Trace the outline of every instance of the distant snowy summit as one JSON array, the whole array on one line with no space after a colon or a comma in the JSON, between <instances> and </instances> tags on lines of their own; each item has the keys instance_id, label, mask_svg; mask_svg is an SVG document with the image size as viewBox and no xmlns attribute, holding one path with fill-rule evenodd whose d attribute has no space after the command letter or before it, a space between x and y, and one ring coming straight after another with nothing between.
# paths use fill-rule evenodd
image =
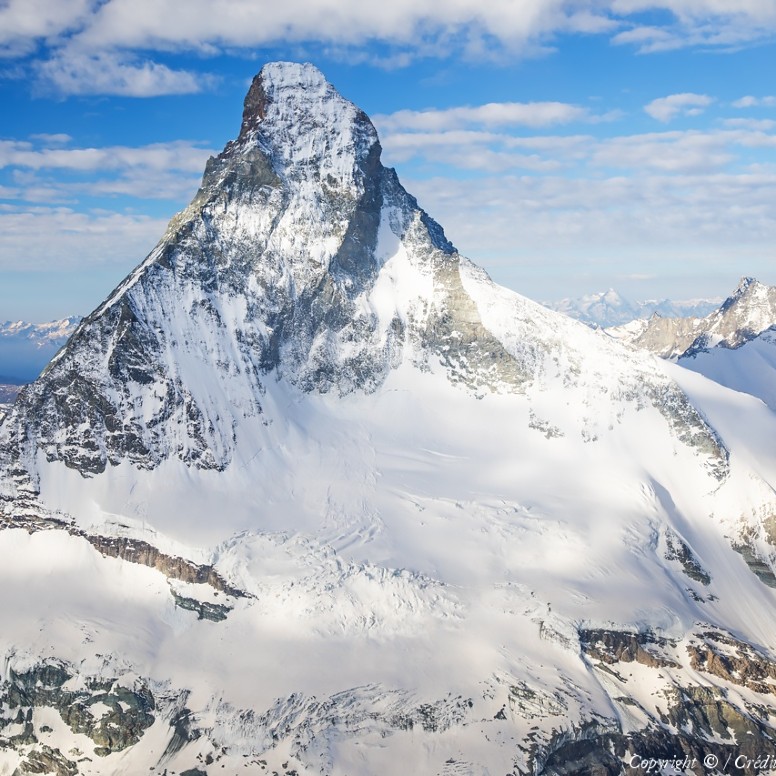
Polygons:
<instances>
[{"instance_id":1,"label":"distant snowy summit","mask_svg":"<svg viewBox=\"0 0 776 776\"><path fill-rule=\"evenodd\" d=\"M32 323L21 321L7 321L0 324L0 383L16 385L34 380L58 350L64 345L75 330L81 318L75 316L44 323Z\"/></svg>"},{"instance_id":2,"label":"distant snowy summit","mask_svg":"<svg viewBox=\"0 0 776 776\"><path fill-rule=\"evenodd\" d=\"M656 314L647 320L638 320L606 330L608 334L634 347L649 351L663 358L676 361L685 368L700 373L725 386L758 398L776 411L776 287L764 285L752 277L743 277L735 290L719 307L704 317L662 317Z\"/></svg>"},{"instance_id":3,"label":"distant snowy summit","mask_svg":"<svg viewBox=\"0 0 776 776\"><path fill-rule=\"evenodd\" d=\"M776 324L776 287L767 286L750 277L743 277L733 293L718 306L703 317L695 315L670 317L655 313L647 320L632 321L623 325L608 328L608 333L625 342L650 351L664 358L676 359L690 356L717 347L732 349L740 347Z\"/></svg>"},{"instance_id":4,"label":"distant snowy summit","mask_svg":"<svg viewBox=\"0 0 776 776\"><path fill-rule=\"evenodd\" d=\"M716 308L721 302L721 298L707 299L695 299L679 301L666 299L631 302L613 289L602 292L595 293L576 298L565 298L556 302L545 302L546 306L589 325L605 328L625 324L635 320L645 319L655 314L666 317L704 316Z\"/></svg>"}]
</instances>

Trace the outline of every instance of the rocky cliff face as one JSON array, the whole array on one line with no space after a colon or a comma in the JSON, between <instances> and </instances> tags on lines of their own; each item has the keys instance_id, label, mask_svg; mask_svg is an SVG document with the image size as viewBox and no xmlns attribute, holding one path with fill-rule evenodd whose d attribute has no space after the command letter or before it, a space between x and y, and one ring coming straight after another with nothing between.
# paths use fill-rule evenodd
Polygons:
<instances>
[{"instance_id":1,"label":"rocky cliff face","mask_svg":"<svg viewBox=\"0 0 776 776\"><path fill-rule=\"evenodd\" d=\"M39 380L25 388L0 427L0 606L0 771L102 774L161 772L405 773L407 761L425 773L617 773L637 757L747 754L772 737L774 590L766 582L776 563L770 526L776 510L776 463L769 454L776 418L747 405L728 413L725 394L698 387L687 375L502 288L462 256L382 161L372 122L309 65L267 65L249 88L238 138L208 163L200 190L146 259L79 327Z\"/></svg>"}]
</instances>

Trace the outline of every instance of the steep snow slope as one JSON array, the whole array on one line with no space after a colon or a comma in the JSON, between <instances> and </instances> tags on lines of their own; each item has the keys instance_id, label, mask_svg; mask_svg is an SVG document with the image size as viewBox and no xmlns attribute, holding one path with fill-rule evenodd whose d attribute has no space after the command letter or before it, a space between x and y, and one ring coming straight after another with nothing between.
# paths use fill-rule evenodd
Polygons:
<instances>
[{"instance_id":1,"label":"steep snow slope","mask_svg":"<svg viewBox=\"0 0 776 776\"><path fill-rule=\"evenodd\" d=\"M418 773L583 772L583 763L616 772L632 756L726 755L771 745L776 627L773 611L776 461L769 447L776 418L767 408L498 287L456 250L380 160L380 145L368 117L338 95L312 65L266 65L247 94L240 137L208 164L200 191L149 256L80 327L38 381L25 388L0 429L0 553L10 561L0 568L2 683L0 687L0 769L55 767L68 773L235 772L405 774L410 762Z\"/></svg>"},{"instance_id":2,"label":"steep snow slope","mask_svg":"<svg viewBox=\"0 0 776 776\"><path fill-rule=\"evenodd\" d=\"M776 339L774 328L771 327L736 348L713 347L682 358L679 363L687 369L698 372L723 385L759 398L769 406L772 410L776 410Z\"/></svg>"}]
</instances>

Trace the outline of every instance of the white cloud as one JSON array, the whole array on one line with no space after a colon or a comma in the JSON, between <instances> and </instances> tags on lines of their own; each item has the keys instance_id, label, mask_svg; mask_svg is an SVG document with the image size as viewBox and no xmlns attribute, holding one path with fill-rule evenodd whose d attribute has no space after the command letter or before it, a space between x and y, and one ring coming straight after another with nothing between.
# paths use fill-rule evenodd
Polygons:
<instances>
[{"instance_id":1,"label":"white cloud","mask_svg":"<svg viewBox=\"0 0 776 776\"><path fill-rule=\"evenodd\" d=\"M180 70L174 70L164 65L148 60L141 60L133 56L106 52L88 53L66 49L58 53L51 59L38 63L36 67L38 76L43 82L64 95L94 95L107 94L134 97L150 97L173 94L197 93L208 87L213 81L211 76Z\"/></svg>"},{"instance_id":2,"label":"white cloud","mask_svg":"<svg viewBox=\"0 0 776 776\"><path fill-rule=\"evenodd\" d=\"M464 130L451 130L443 132L402 132L381 134L385 163L390 165L414 159L420 159L460 168L489 170L511 168L520 168L536 170L555 170L564 164L589 156L592 137L582 135L564 136L534 136L526 137L482 131Z\"/></svg>"},{"instance_id":3,"label":"white cloud","mask_svg":"<svg viewBox=\"0 0 776 776\"><path fill-rule=\"evenodd\" d=\"M731 273L731 257L735 257L737 271L772 277L773 243L776 232L776 169L753 173L677 174L648 173L634 176L524 176L501 175L465 181L440 177L406 183L423 207L445 226L448 237L466 255L485 265L496 279L536 298L556 296L562 282L578 288L591 284L584 276L591 273L609 279L631 272L647 272L661 277L664 284L679 271L695 277ZM554 286L553 290L544 290L538 285Z\"/></svg>"},{"instance_id":4,"label":"white cloud","mask_svg":"<svg viewBox=\"0 0 776 776\"><path fill-rule=\"evenodd\" d=\"M516 3L511 0L459 0L442 4L434 0L395 0L390 3L365 3L360 0L289 0L283 3L252 3L238 0L150 0L110 0L102 5L82 36L93 45L113 45L126 48L216 45L252 46L285 40L359 44L371 39L408 44L427 38L486 35L510 46L558 32L568 31L594 33L616 31L629 17L646 11L667 10L679 21L670 34L688 34L696 28L712 26L720 36L733 27L739 36L746 29L752 36L769 24L776 24L776 10L770 0L528 0ZM712 38L713 31L705 28L705 37Z\"/></svg>"},{"instance_id":5,"label":"white cloud","mask_svg":"<svg viewBox=\"0 0 776 776\"><path fill-rule=\"evenodd\" d=\"M597 143L591 157L592 164L602 167L633 171L645 169L679 173L683 172L710 173L735 160L736 154L733 146L754 140L747 133L688 131L656 133L619 137Z\"/></svg>"},{"instance_id":6,"label":"white cloud","mask_svg":"<svg viewBox=\"0 0 776 776\"><path fill-rule=\"evenodd\" d=\"M766 96L762 97L746 96L733 102L732 106L736 108L765 107L772 107L776 106L776 96Z\"/></svg>"},{"instance_id":7,"label":"white cloud","mask_svg":"<svg viewBox=\"0 0 776 776\"><path fill-rule=\"evenodd\" d=\"M126 265L127 270L148 253L164 232L167 221L144 216L100 211L87 213L80 213L68 208L45 207L20 209L16 207L0 205L0 271L73 269L109 265Z\"/></svg>"},{"instance_id":8,"label":"white cloud","mask_svg":"<svg viewBox=\"0 0 776 776\"><path fill-rule=\"evenodd\" d=\"M95 148L55 147L63 138L47 136L34 138L41 142L0 140L0 170L9 171L15 185L0 193L0 198L31 202L75 204L85 196L129 196L141 199L168 199L177 207L189 199L197 189L207 158L215 152L198 144L185 141L152 144L138 147L118 146Z\"/></svg>"},{"instance_id":9,"label":"white cloud","mask_svg":"<svg viewBox=\"0 0 776 776\"><path fill-rule=\"evenodd\" d=\"M673 174L688 173L711 174L729 165L740 164L744 154L750 149L756 149L765 159L776 147L775 123L730 120L725 129L669 131L599 138L589 135L543 135L526 137L505 132L460 129L438 132L381 132L385 163L400 164L412 160L461 169L488 171L519 169L547 172L562 169L576 171L587 168L589 174L597 174L602 169L633 175L645 170L660 171Z\"/></svg>"},{"instance_id":10,"label":"white cloud","mask_svg":"<svg viewBox=\"0 0 776 776\"><path fill-rule=\"evenodd\" d=\"M458 0L441 4L436 0L395 0L389 3L366 3L361 0L286 0L283 4L242 0L6 0L0 9L0 55L27 54L43 41L54 54L50 64L41 68L41 76L65 94L116 94L143 96L199 91L203 83L191 72L174 70L152 60L152 51L194 51L207 54L281 44L317 44L332 50L360 50L377 41L389 46L380 56L387 66L400 66L419 56L464 56L480 60L506 55L534 55L552 50L553 38L565 33L611 35L614 43L633 45L645 52L688 46L732 47L757 41L776 32L776 6L772 0L520 0ZM644 26L638 20L643 12L666 11L664 24Z\"/></svg>"},{"instance_id":11,"label":"white cloud","mask_svg":"<svg viewBox=\"0 0 776 776\"><path fill-rule=\"evenodd\" d=\"M0 167L21 167L37 170L46 169L85 172L125 171L131 169L164 171L203 172L205 161L214 151L186 141L176 141L136 147L124 146L112 146L97 148L37 148L27 141L0 140Z\"/></svg>"},{"instance_id":12,"label":"white cloud","mask_svg":"<svg viewBox=\"0 0 776 776\"><path fill-rule=\"evenodd\" d=\"M0 56L14 56L26 53L33 49L38 40L60 35L70 30L81 29L92 17L97 4L96 0L5 0L0 6Z\"/></svg>"},{"instance_id":13,"label":"white cloud","mask_svg":"<svg viewBox=\"0 0 776 776\"><path fill-rule=\"evenodd\" d=\"M63 133L37 133L30 136L32 140L38 141L42 144L48 146L60 146L69 144L73 139L70 135Z\"/></svg>"},{"instance_id":14,"label":"white cloud","mask_svg":"<svg viewBox=\"0 0 776 776\"><path fill-rule=\"evenodd\" d=\"M713 103L714 99L706 95L690 93L679 93L656 99L644 106L645 113L662 122L667 123L678 115L689 116L699 115L704 109Z\"/></svg>"},{"instance_id":15,"label":"white cloud","mask_svg":"<svg viewBox=\"0 0 776 776\"><path fill-rule=\"evenodd\" d=\"M759 132L766 132L771 131L776 128L776 121L768 119L736 118L731 118L722 120L722 124L726 127L734 129L741 129Z\"/></svg>"},{"instance_id":16,"label":"white cloud","mask_svg":"<svg viewBox=\"0 0 776 776\"><path fill-rule=\"evenodd\" d=\"M204 42L214 45L253 46L280 41L315 41L339 44L359 44L376 39L388 42L410 44L424 38L485 34L506 42L519 42L566 27L574 29L586 28L607 26L607 17L586 4L564 0L523 0L519 5L507 0L491 0L487 4L471 0L443 3L432 0L396 0L390 3L365 3L358 0L289 0L283 3L250 3L243 0L187 0L184 6L179 0L110 0L101 7L81 38L92 45L112 45L129 48L153 46L199 47Z\"/></svg>"},{"instance_id":17,"label":"white cloud","mask_svg":"<svg viewBox=\"0 0 776 776\"><path fill-rule=\"evenodd\" d=\"M665 29L649 26L638 26L623 31L613 36L612 41L615 45L633 45L643 52L678 47L682 43L677 43L675 35Z\"/></svg>"},{"instance_id":18,"label":"white cloud","mask_svg":"<svg viewBox=\"0 0 776 776\"><path fill-rule=\"evenodd\" d=\"M388 131L407 130L441 131L461 128L462 125L476 125L487 127L523 126L535 128L586 120L591 118L587 109L572 104L557 102L536 102L526 103L509 102L505 103L491 103L479 106L461 106L442 110L432 109L418 111L410 110L401 110L389 115L376 115L373 120L380 128Z\"/></svg>"}]
</instances>

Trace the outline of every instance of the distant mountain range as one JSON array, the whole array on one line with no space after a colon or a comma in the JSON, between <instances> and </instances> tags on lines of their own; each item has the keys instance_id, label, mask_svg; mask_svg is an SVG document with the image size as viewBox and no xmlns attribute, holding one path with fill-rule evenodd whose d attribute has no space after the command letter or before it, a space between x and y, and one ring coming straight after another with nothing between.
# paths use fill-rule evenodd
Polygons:
<instances>
[{"instance_id":1,"label":"distant mountain range","mask_svg":"<svg viewBox=\"0 0 776 776\"><path fill-rule=\"evenodd\" d=\"M59 349L64 345L79 323L81 318L75 316L44 323L31 323L20 321L0 323L0 384L22 384L34 380Z\"/></svg>"},{"instance_id":2,"label":"distant mountain range","mask_svg":"<svg viewBox=\"0 0 776 776\"><path fill-rule=\"evenodd\" d=\"M632 302L613 289L590 294L575 298L565 298L556 302L544 302L546 306L587 324L604 328L625 324L636 319L646 319L656 313L664 317L699 317L704 316L716 309L722 301L722 297L714 298L705 298L676 301L667 299Z\"/></svg>"}]
</instances>

